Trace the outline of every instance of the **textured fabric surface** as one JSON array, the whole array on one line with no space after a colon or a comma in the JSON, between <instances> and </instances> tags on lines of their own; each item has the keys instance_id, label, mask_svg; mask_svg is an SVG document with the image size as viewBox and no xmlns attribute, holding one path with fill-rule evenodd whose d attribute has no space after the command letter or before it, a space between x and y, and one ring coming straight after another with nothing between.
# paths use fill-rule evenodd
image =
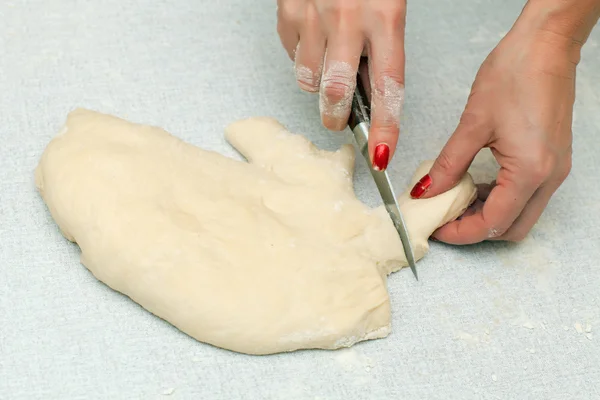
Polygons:
<instances>
[{"instance_id":1,"label":"textured fabric surface","mask_svg":"<svg viewBox=\"0 0 600 400\"><path fill-rule=\"evenodd\" d=\"M263 357L244 356L198 343L97 281L79 262L79 249L62 238L34 187L33 170L46 144L56 134L70 109L81 106L161 127L194 144L238 158L222 137L223 126L236 119L260 115L274 116L293 131L304 133L318 145L331 150L350 140L349 133L331 134L320 126L316 97L297 90L290 62L278 42L275 1L148 1L17 0L0 2L0 399L236 399L596 399L600 398L600 193L598 132L600 128L600 28L592 34L579 67L574 128L574 167L571 175L554 197L532 234L520 245L493 243L458 248L434 243L428 256L419 263L421 281L417 283L407 268L388 280L393 312L393 333L386 339L368 342L340 351L307 351ZM426 0L410 2L407 32L407 101L398 153L390 170L399 192L421 160L435 157L457 122L478 66L519 14L522 1L462 0L447 2ZM373 206L380 203L363 161L357 162L356 189L360 199ZM490 179L496 167L485 154L472 167L476 180Z\"/></svg>"}]
</instances>

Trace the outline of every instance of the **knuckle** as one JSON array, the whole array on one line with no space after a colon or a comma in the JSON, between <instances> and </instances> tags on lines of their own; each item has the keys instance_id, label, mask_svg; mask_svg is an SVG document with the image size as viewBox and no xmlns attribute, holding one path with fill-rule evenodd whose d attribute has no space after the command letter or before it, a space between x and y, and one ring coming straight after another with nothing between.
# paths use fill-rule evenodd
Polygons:
<instances>
[{"instance_id":1,"label":"knuckle","mask_svg":"<svg viewBox=\"0 0 600 400\"><path fill-rule=\"evenodd\" d=\"M558 172L558 178L561 182L565 181L570 174L570 173L572 169L572 149L570 149L568 153L562 162Z\"/></svg>"},{"instance_id":2,"label":"knuckle","mask_svg":"<svg viewBox=\"0 0 600 400\"><path fill-rule=\"evenodd\" d=\"M396 28L403 25L406 15L406 7L405 2L399 1L394 2L372 2L372 11L375 17L380 21L384 21L385 25L389 27Z\"/></svg>"},{"instance_id":3,"label":"knuckle","mask_svg":"<svg viewBox=\"0 0 600 400\"><path fill-rule=\"evenodd\" d=\"M394 97L403 97L404 93L403 90L405 82L404 80L404 76L401 71L391 69L387 68L382 71L379 77L377 77L373 83L373 90L375 94L379 96Z\"/></svg>"},{"instance_id":4,"label":"knuckle","mask_svg":"<svg viewBox=\"0 0 600 400\"><path fill-rule=\"evenodd\" d=\"M304 91L313 93L318 91L319 87L319 79L318 75L314 73L311 69L305 66L301 65L297 65L295 69L296 79L299 87Z\"/></svg>"},{"instance_id":5,"label":"knuckle","mask_svg":"<svg viewBox=\"0 0 600 400\"><path fill-rule=\"evenodd\" d=\"M572 169L572 165L570 161L568 164L561 168L560 172L559 177L560 182L564 182L568 177L569 176Z\"/></svg>"},{"instance_id":6,"label":"knuckle","mask_svg":"<svg viewBox=\"0 0 600 400\"><path fill-rule=\"evenodd\" d=\"M479 126L482 124L483 116L475 112L469 111L470 110L465 110L460 117L458 125L464 128L471 128Z\"/></svg>"},{"instance_id":7,"label":"knuckle","mask_svg":"<svg viewBox=\"0 0 600 400\"><path fill-rule=\"evenodd\" d=\"M294 21L298 19L301 9L301 2L296 1L292 0L278 0L277 4L278 18L286 22Z\"/></svg>"},{"instance_id":8,"label":"knuckle","mask_svg":"<svg viewBox=\"0 0 600 400\"><path fill-rule=\"evenodd\" d=\"M318 92L318 86L314 85L313 83L298 79L297 82L299 87L302 91L310 93L314 93Z\"/></svg>"},{"instance_id":9,"label":"knuckle","mask_svg":"<svg viewBox=\"0 0 600 400\"><path fill-rule=\"evenodd\" d=\"M546 181L554 172L558 164L558 158L556 154L544 148L537 151L531 149L529 159L525 165L525 169L532 183L539 185Z\"/></svg>"},{"instance_id":10,"label":"knuckle","mask_svg":"<svg viewBox=\"0 0 600 400\"><path fill-rule=\"evenodd\" d=\"M444 172L451 171L453 170L455 163L454 159L452 158L446 149L443 149L439 155L436 159L434 163L437 170Z\"/></svg>"},{"instance_id":11,"label":"knuckle","mask_svg":"<svg viewBox=\"0 0 600 400\"><path fill-rule=\"evenodd\" d=\"M281 20L278 20L276 28L277 28L277 32L280 39L283 44L285 44L286 38L286 33L287 27L286 23Z\"/></svg>"},{"instance_id":12,"label":"knuckle","mask_svg":"<svg viewBox=\"0 0 600 400\"><path fill-rule=\"evenodd\" d=\"M314 82L301 79L297 79L297 81L299 88L303 91L311 93L315 93L319 91L318 86L317 84L316 86Z\"/></svg>"},{"instance_id":13,"label":"knuckle","mask_svg":"<svg viewBox=\"0 0 600 400\"><path fill-rule=\"evenodd\" d=\"M396 71L384 71L384 74L380 76L373 82L372 99L371 107L373 120L377 120L380 123L386 123L392 126L399 126L401 115L404 104L404 85L402 74Z\"/></svg>"},{"instance_id":14,"label":"knuckle","mask_svg":"<svg viewBox=\"0 0 600 400\"><path fill-rule=\"evenodd\" d=\"M354 1L340 0L330 1L322 11L322 13L332 25L337 26L344 24L344 22L356 15L359 10L360 5Z\"/></svg>"},{"instance_id":15,"label":"knuckle","mask_svg":"<svg viewBox=\"0 0 600 400\"><path fill-rule=\"evenodd\" d=\"M377 136L381 138L385 138L388 143L393 138L398 138L400 134L400 130L398 125L393 119L383 116L379 115L373 117L371 127L376 126L376 130L372 128L372 133L369 135Z\"/></svg>"},{"instance_id":16,"label":"knuckle","mask_svg":"<svg viewBox=\"0 0 600 400\"><path fill-rule=\"evenodd\" d=\"M329 103L333 104L337 104L343 100L348 99L352 94L354 90L354 86L351 80L346 77L328 77L322 80L322 95L327 99Z\"/></svg>"},{"instance_id":17,"label":"knuckle","mask_svg":"<svg viewBox=\"0 0 600 400\"><path fill-rule=\"evenodd\" d=\"M306 21L309 26L314 27L320 26L320 23L318 11L314 5L312 4L314 3L309 3L309 5L307 8L305 17Z\"/></svg>"}]
</instances>

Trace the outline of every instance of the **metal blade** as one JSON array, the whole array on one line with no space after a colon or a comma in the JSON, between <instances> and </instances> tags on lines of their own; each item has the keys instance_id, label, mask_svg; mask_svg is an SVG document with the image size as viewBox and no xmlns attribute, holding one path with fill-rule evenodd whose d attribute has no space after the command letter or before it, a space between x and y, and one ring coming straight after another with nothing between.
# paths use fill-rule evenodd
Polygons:
<instances>
[{"instance_id":1,"label":"metal blade","mask_svg":"<svg viewBox=\"0 0 600 400\"><path fill-rule=\"evenodd\" d=\"M407 228L403 218L387 171L377 171L372 168L368 151L368 142L370 122L370 110L367 101L366 94L359 75L357 78L357 84L353 99L351 115L348 123L354 134L357 144L362 155L365 159L379 191L387 211L400 237L405 255L408 263L416 279L418 279L414 256Z\"/></svg>"},{"instance_id":2,"label":"metal blade","mask_svg":"<svg viewBox=\"0 0 600 400\"><path fill-rule=\"evenodd\" d=\"M416 264L413 251L405 222L400 211L399 205L394 195L393 191L389 185L389 177L386 172L380 172L374 171L373 174L377 185L384 201L384 205L394 224L394 225L400 236L406 258L409 265L417 281L419 280L416 268ZM375 178L375 174L380 174L385 176L382 180L387 180L388 184L378 184L378 179ZM394 199L391 203L385 198L389 196Z\"/></svg>"},{"instance_id":3,"label":"metal blade","mask_svg":"<svg viewBox=\"0 0 600 400\"><path fill-rule=\"evenodd\" d=\"M367 161L369 168L385 206L400 237L405 255L408 263L416 279L418 280L418 276L413 252L407 228L403 218L387 171L377 171L372 168L368 151L368 126L364 121L354 126L353 132L362 155Z\"/></svg>"}]
</instances>

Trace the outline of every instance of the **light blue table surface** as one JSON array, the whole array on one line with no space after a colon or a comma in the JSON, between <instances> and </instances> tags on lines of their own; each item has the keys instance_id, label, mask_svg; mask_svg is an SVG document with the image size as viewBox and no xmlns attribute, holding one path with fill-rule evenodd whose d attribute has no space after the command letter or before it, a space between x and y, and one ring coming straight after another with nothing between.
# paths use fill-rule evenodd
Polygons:
<instances>
[{"instance_id":1,"label":"light blue table surface","mask_svg":"<svg viewBox=\"0 0 600 400\"><path fill-rule=\"evenodd\" d=\"M417 284L408 268L390 277L389 287L393 310L393 333L386 339L366 342L342 351L307 351L263 357L240 355L197 342L97 281L78 261L79 249L62 238L33 185L33 170L46 144L56 134L71 108L85 107L164 128L191 143L237 158L221 134L225 125L241 117L273 115L293 131L303 133L320 146L331 150L350 140L349 133L328 133L320 124L316 97L297 90L291 65L276 36L276 2L267 0L193 1L164 1L0 0L0 399L419 399L600 399L600 236L600 28L592 34L579 67L574 125L574 162L572 173L553 199L532 234L520 245L489 243L467 247L454 247L433 243L430 254L419 263L421 279ZM391 170L397 187L402 189L421 160L435 157L456 125L478 67L519 14L523 1L461 0L410 0L407 31L407 97L402 137ZM379 201L363 161L357 163L356 189L360 198L374 207ZM495 167L485 155L478 159L472 172L478 180L491 177Z\"/></svg>"}]
</instances>

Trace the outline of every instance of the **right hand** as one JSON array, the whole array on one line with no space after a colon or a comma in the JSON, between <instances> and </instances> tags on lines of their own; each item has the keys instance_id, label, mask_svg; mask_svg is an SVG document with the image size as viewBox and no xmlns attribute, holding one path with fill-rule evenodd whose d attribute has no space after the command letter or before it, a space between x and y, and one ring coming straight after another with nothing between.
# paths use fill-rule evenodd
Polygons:
<instances>
[{"instance_id":1,"label":"right hand","mask_svg":"<svg viewBox=\"0 0 600 400\"><path fill-rule=\"evenodd\" d=\"M375 168L381 170L385 169L394 152L398 140L400 119L404 98L404 75L405 65L404 42L406 0L278 0L278 31L281 41L289 56L295 63L296 79L301 89L310 92L319 92L321 118L324 126L331 130L341 131L346 127L350 112L361 55L368 56L368 81L365 86L371 97L371 128L369 140L369 152Z\"/></svg>"}]
</instances>

